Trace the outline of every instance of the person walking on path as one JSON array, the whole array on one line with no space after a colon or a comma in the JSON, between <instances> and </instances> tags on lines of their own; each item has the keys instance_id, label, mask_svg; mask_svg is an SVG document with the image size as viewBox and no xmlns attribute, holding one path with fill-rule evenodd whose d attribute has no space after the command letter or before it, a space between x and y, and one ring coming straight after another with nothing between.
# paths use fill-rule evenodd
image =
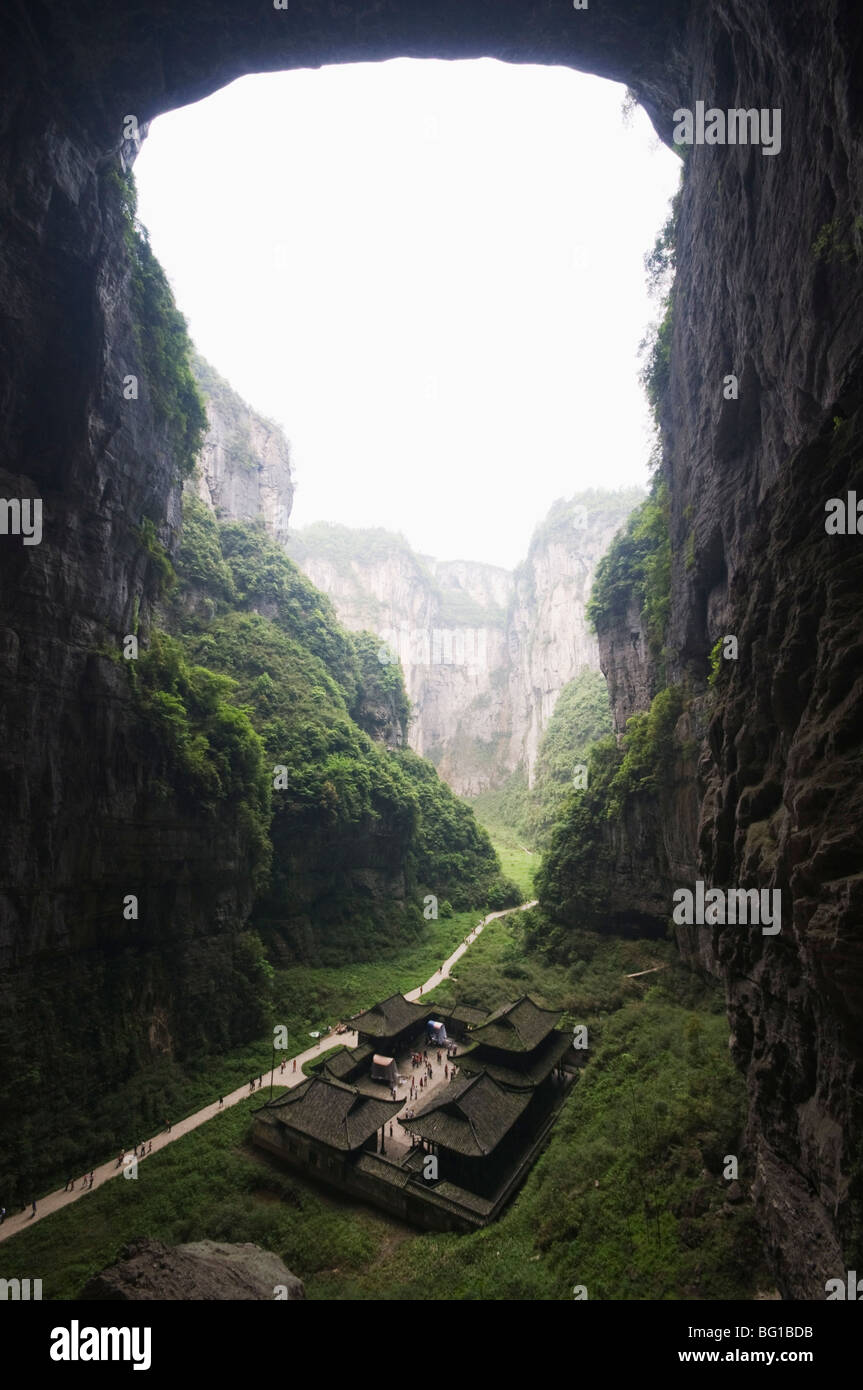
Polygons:
<instances>
[{"instance_id":1,"label":"person walking on path","mask_svg":"<svg viewBox=\"0 0 863 1390\"><path fill-rule=\"evenodd\" d=\"M37 1206L36 1201L37 1200L33 1199L31 1205L32 1208L31 1212L31 1216L27 1219L32 1219L35 1217L37 1210Z\"/></svg>"},{"instance_id":2,"label":"person walking on path","mask_svg":"<svg viewBox=\"0 0 863 1390\"><path fill-rule=\"evenodd\" d=\"M223 1107L224 1102L223 1098L224 1097L220 1096L219 1101L219 1108Z\"/></svg>"},{"instance_id":3,"label":"person walking on path","mask_svg":"<svg viewBox=\"0 0 863 1390\"><path fill-rule=\"evenodd\" d=\"M6 1207L0 1207L0 1227L5 1222L6 1212Z\"/></svg>"},{"instance_id":4,"label":"person walking on path","mask_svg":"<svg viewBox=\"0 0 863 1390\"><path fill-rule=\"evenodd\" d=\"M445 1073L445 1078L447 1078L448 1080L449 1072L449 1068L447 1064L446 1063L444 1067Z\"/></svg>"},{"instance_id":5,"label":"person walking on path","mask_svg":"<svg viewBox=\"0 0 863 1390\"><path fill-rule=\"evenodd\" d=\"M150 1140L148 1146L148 1152L149 1154L152 1150L152 1140Z\"/></svg>"},{"instance_id":6,"label":"person walking on path","mask_svg":"<svg viewBox=\"0 0 863 1390\"><path fill-rule=\"evenodd\" d=\"M92 1189L94 1182L94 1170L91 1171L89 1178L89 1188Z\"/></svg>"},{"instance_id":7,"label":"person walking on path","mask_svg":"<svg viewBox=\"0 0 863 1390\"><path fill-rule=\"evenodd\" d=\"M296 1058L293 1059L293 1064L292 1071L296 1074L297 1066Z\"/></svg>"},{"instance_id":8,"label":"person walking on path","mask_svg":"<svg viewBox=\"0 0 863 1390\"><path fill-rule=\"evenodd\" d=\"M70 1178L71 1179L67 1179L66 1185L63 1191L74 1190L74 1180Z\"/></svg>"}]
</instances>

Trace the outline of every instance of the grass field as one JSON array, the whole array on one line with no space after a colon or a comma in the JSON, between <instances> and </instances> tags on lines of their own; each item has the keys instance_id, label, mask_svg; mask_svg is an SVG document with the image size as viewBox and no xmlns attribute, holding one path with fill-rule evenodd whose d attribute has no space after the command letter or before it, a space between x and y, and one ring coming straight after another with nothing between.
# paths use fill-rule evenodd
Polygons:
<instances>
[{"instance_id":1,"label":"grass field","mask_svg":"<svg viewBox=\"0 0 863 1390\"><path fill-rule=\"evenodd\" d=\"M519 914L491 923L432 999L462 998L489 1008L525 992L589 1025L589 1060L521 1194L493 1227L470 1236L423 1235L374 1210L342 1199L286 1171L248 1143L249 1120L260 1099L252 1096L140 1164L135 1182L117 1178L65 1209L0 1245L0 1277L42 1277L45 1299L74 1299L90 1276L117 1260L124 1245L144 1234L170 1244L205 1239L255 1243L280 1255L314 1300L446 1300L512 1299L571 1300L573 1283L585 1284L591 1298L749 1298L766 1283L749 1203L725 1205L727 1186L715 1169L723 1153L734 1152L743 1113L743 1085L727 1058L727 1025L719 997L676 964L671 944L585 936L583 958L566 968L524 950ZM668 969L636 983L625 976L662 960Z\"/></svg>"},{"instance_id":2,"label":"grass field","mask_svg":"<svg viewBox=\"0 0 863 1390\"><path fill-rule=\"evenodd\" d=\"M512 879L522 890L525 902L533 898L533 872L538 867L540 860L539 854L533 853L520 842L516 832L503 825L483 823L489 835L500 859L504 875Z\"/></svg>"}]
</instances>

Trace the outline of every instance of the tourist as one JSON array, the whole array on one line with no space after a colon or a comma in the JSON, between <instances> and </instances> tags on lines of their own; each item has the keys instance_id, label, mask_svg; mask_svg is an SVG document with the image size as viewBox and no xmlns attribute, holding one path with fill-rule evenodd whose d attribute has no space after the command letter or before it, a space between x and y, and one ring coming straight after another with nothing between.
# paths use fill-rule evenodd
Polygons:
<instances>
[{"instance_id":1,"label":"tourist","mask_svg":"<svg viewBox=\"0 0 863 1390\"><path fill-rule=\"evenodd\" d=\"M89 1178L89 1187L92 1188L94 1181L94 1172L92 1169Z\"/></svg>"},{"instance_id":2,"label":"tourist","mask_svg":"<svg viewBox=\"0 0 863 1390\"><path fill-rule=\"evenodd\" d=\"M138 1155L138 1149L137 1142L134 1146L134 1150L133 1151L136 1158Z\"/></svg>"},{"instance_id":3,"label":"tourist","mask_svg":"<svg viewBox=\"0 0 863 1390\"><path fill-rule=\"evenodd\" d=\"M64 1191L73 1190L74 1192L74 1180L70 1178L67 1181Z\"/></svg>"},{"instance_id":4,"label":"tourist","mask_svg":"<svg viewBox=\"0 0 863 1390\"><path fill-rule=\"evenodd\" d=\"M4 1223L6 1216L6 1207L0 1207L0 1226Z\"/></svg>"},{"instance_id":5,"label":"tourist","mask_svg":"<svg viewBox=\"0 0 863 1390\"><path fill-rule=\"evenodd\" d=\"M124 1154L125 1153L121 1152L118 1158L117 1162L115 1166L117 1167L121 1167L123 1163Z\"/></svg>"},{"instance_id":6,"label":"tourist","mask_svg":"<svg viewBox=\"0 0 863 1390\"><path fill-rule=\"evenodd\" d=\"M148 1155L152 1150L152 1140L150 1140L148 1146Z\"/></svg>"},{"instance_id":7,"label":"tourist","mask_svg":"<svg viewBox=\"0 0 863 1390\"><path fill-rule=\"evenodd\" d=\"M28 1219L35 1217L37 1210L37 1206L36 1201L37 1200L33 1199L31 1205L32 1209L31 1212L31 1217Z\"/></svg>"},{"instance_id":8,"label":"tourist","mask_svg":"<svg viewBox=\"0 0 863 1390\"><path fill-rule=\"evenodd\" d=\"M219 1101L219 1108L222 1108L224 1101L222 1096L220 1096Z\"/></svg>"},{"instance_id":9,"label":"tourist","mask_svg":"<svg viewBox=\"0 0 863 1390\"><path fill-rule=\"evenodd\" d=\"M254 1088L254 1081L252 1078L249 1083L249 1091L251 1092Z\"/></svg>"},{"instance_id":10,"label":"tourist","mask_svg":"<svg viewBox=\"0 0 863 1390\"><path fill-rule=\"evenodd\" d=\"M444 1067L445 1073L445 1078L448 1078L449 1074L449 1068L447 1064L446 1063Z\"/></svg>"},{"instance_id":11,"label":"tourist","mask_svg":"<svg viewBox=\"0 0 863 1390\"><path fill-rule=\"evenodd\" d=\"M259 1076L259 1080L258 1082L259 1088L262 1084L262 1076Z\"/></svg>"},{"instance_id":12,"label":"tourist","mask_svg":"<svg viewBox=\"0 0 863 1390\"><path fill-rule=\"evenodd\" d=\"M84 1190L87 1188L88 1182L88 1176L85 1172L81 1180L81 1189Z\"/></svg>"},{"instance_id":13,"label":"tourist","mask_svg":"<svg viewBox=\"0 0 863 1390\"><path fill-rule=\"evenodd\" d=\"M293 1065L292 1070L295 1074L296 1073L297 1067L297 1062L295 1057L293 1060Z\"/></svg>"},{"instance_id":14,"label":"tourist","mask_svg":"<svg viewBox=\"0 0 863 1390\"><path fill-rule=\"evenodd\" d=\"M389 1137L393 1139L393 1126L391 1122L389 1129Z\"/></svg>"}]
</instances>

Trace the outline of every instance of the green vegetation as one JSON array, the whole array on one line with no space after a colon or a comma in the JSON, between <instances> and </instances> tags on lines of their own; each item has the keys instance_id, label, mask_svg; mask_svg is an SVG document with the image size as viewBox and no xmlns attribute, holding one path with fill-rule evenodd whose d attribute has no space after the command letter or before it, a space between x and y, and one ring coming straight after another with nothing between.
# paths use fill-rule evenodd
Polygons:
<instances>
[{"instance_id":1,"label":"green vegetation","mask_svg":"<svg viewBox=\"0 0 863 1390\"><path fill-rule=\"evenodd\" d=\"M177 577L167 553L158 538L155 525L150 518L146 517L142 520L138 535L142 549L146 551L150 559L151 571L155 579L155 593L159 595L170 592L176 583ZM135 617L137 623L138 610L136 607Z\"/></svg>"},{"instance_id":2,"label":"green vegetation","mask_svg":"<svg viewBox=\"0 0 863 1390\"><path fill-rule=\"evenodd\" d=\"M530 846L545 847L566 796L573 786L576 768L586 765L591 745L611 732L611 714L606 683L602 674L585 668L561 691L538 750L533 787L529 789L523 769L519 769L508 778L503 787L480 794L471 804L483 824L502 828L507 827Z\"/></svg>"},{"instance_id":3,"label":"green vegetation","mask_svg":"<svg viewBox=\"0 0 863 1390\"><path fill-rule=\"evenodd\" d=\"M716 682L721 664L723 643L724 639L721 635L715 643L711 650L709 658L710 668L708 682L710 686L714 686Z\"/></svg>"},{"instance_id":4,"label":"green vegetation","mask_svg":"<svg viewBox=\"0 0 863 1390\"><path fill-rule=\"evenodd\" d=\"M135 340L139 351L141 372L147 383L154 413L174 455L178 480L191 475L206 430L206 413L189 364L191 346L186 319L177 308L169 282L151 248L146 230L136 220L137 198L132 171L122 175L117 168L111 168L102 176L103 195L123 221L130 268L129 299Z\"/></svg>"},{"instance_id":5,"label":"green vegetation","mask_svg":"<svg viewBox=\"0 0 863 1390\"><path fill-rule=\"evenodd\" d=\"M457 911L482 903L492 911L518 904L521 899L518 885L504 879L498 870L497 858L488 834L476 821L473 811L442 782L431 765L408 749L400 749L394 755L398 766L408 774L419 803L418 829L412 853L416 879L434 892L434 883L447 885L447 897ZM482 864L486 867L485 879L480 878Z\"/></svg>"},{"instance_id":6,"label":"green vegetation","mask_svg":"<svg viewBox=\"0 0 863 1390\"><path fill-rule=\"evenodd\" d=\"M518 833L509 825L487 817L474 806L475 812L489 835L501 864L503 874L518 885L522 901L526 901L534 896L533 879L534 872L539 862L538 855L522 844Z\"/></svg>"},{"instance_id":7,"label":"green vegetation","mask_svg":"<svg viewBox=\"0 0 863 1390\"><path fill-rule=\"evenodd\" d=\"M811 247L811 253L814 259L826 264L837 263L846 265L863 259L863 217L844 216L821 225Z\"/></svg>"},{"instance_id":8,"label":"green vegetation","mask_svg":"<svg viewBox=\"0 0 863 1390\"><path fill-rule=\"evenodd\" d=\"M551 837L551 842L535 880L541 906L551 923L542 943L554 959L569 960L572 950L571 929L575 924L599 931L610 929L609 906L611 887L611 860L609 822L623 820L635 798L655 799L670 771L674 755L674 727L682 708L682 691L677 686L659 691L649 711L630 718L621 748L612 737L593 746L589 757L587 789L571 793Z\"/></svg>"},{"instance_id":9,"label":"green vegetation","mask_svg":"<svg viewBox=\"0 0 863 1390\"><path fill-rule=\"evenodd\" d=\"M518 889L503 878L493 848L470 811L437 776L432 766L401 747L410 712L400 666L379 661L380 640L369 633L350 634L341 628L331 605L259 525L217 522L199 502L189 498L183 506L189 517L177 563L181 584L165 613L191 666L219 673L260 739L272 782L272 871L258 893L251 918L275 959L329 964L365 957L423 933L422 900L430 893L459 910L480 906L501 907L518 901ZM160 691L159 709L176 692ZM391 890L401 875L403 892Z\"/></svg>"},{"instance_id":10,"label":"green vegetation","mask_svg":"<svg viewBox=\"0 0 863 1390\"><path fill-rule=\"evenodd\" d=\"M682 172L681 185L672 201L669 215L658 235L652 251L645 257L645 267L650 291L660 298L660 313L658 321L650 327L640 345L639 350L644 359L640 380L645 390L657 430L670 379L671 347L674 295L673 282L676 265L676 243L682 196Z\"/></svg>"},{"instance_id":11,"label":"green vegetation","mask_svg":"<svg viewBox=\"0 0 863 1390\"><path fill-rule=\"evenodd\" d=\"M4 1276L25 1268L40 1270L46 1299L74 1298L88 1278L118 1258L124 1245L143 1232L169 1243L199 1240L252 1241L277 1253L306 1284L308 1298L321 1300L571 1300L575 1283L586 1285L590 1299L748 1299L769 1286L750 1203L730 1204L721 1165L725 1154L739 1151L745 1088L730 1064L720 992L680 968L670 943L609 940L580 932L578 956L565 972L526 948L525 917L519 913L488 926L458 966L459 979L434 992L435 1001L456 997L492 1008L524 991L588 1027L587 1064L559 1116L548 1144L515 1201L492 1227L469 1236L422 1235L371 1209L329 1196L248 1145L249 1122L260 1097L251 1097L141 1164L137 1182L113 1181L0 1246ZM625 976L659 964L665 969L633 981Z\"/></svg>"},{"instance_id":12,"label":"green vegetation","mask_svg":"<svg viewBox=\"0 0 863 1390\"><path fill-rule=\"evenodd\" d=\"M245 712L230 700L237 684L200 666L189 666L178 642L157 631L137 662L128 664L134 682L138 708L152 746L153 763L161 756L171 771L171 785L160 783L163 796L178 791L190 811L209 813L232 806L245 832L254 861L253 876L266 867L270 847L267 835L270 812L270 792L264 765L264 746Z\"/></svg>"},{"instance_id":13,"label":"green vegetation","mask_svg":"<svg viewBox=\"0 0 863 1390\"><path fill-rule=\"evenodd\" d=\"M412 709L405 688L402 670L398 662L382 662L379 658L382 645L380 639L368 631L350 634L356 657L357 677L357 694L352 710L353 717L359 725L375 739L396 738L400 744L405 742Z\"/></svg>"},{"instance_id":14,"label":"green vegetation","mask_svg":"<svg viewBox=\"0 0 863 1390\"><path fill-rule=\"evenodd\" d=\"M615 538L598 565L587 610L588 619L598 633L604 632L615 623L625 619L631 606L637 606L646 629L652 655L657 659L663 651L670 606L671 549L669 531L669 496L666 482L658 474L654 477L649 496L631 516L626 526Z\"/></svg>"}]
</instances>

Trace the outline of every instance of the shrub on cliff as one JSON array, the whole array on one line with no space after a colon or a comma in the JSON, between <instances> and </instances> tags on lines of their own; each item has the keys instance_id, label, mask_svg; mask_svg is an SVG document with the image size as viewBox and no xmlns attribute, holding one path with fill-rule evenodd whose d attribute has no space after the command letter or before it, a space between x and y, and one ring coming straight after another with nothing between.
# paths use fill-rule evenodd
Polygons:
<instances>
[{"instance_id":1,"label":"shrub on cliff","mask_svg":"<svg viewBox=\"0 0 863 1390\"><path fill-rule=\"evenodd\" d=\"M669 530L669 503L667 485L658 475L654 478L649 496L631 516L598 564L587 609L587 617L596 632L601 634L618 622L625 620L630 605L634 604L640 612L647 629L651 651L656 658L661 654L670 607L671 552Z\"/></svg>"}]
</instances>

